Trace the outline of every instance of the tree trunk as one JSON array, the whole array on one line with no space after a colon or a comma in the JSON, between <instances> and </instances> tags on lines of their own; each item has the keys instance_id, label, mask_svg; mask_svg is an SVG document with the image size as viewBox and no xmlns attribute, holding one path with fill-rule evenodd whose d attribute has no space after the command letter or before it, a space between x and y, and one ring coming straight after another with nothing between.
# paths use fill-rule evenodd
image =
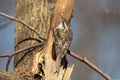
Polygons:
<instances>
[{"instance_id":1,"label":"tree trunk","mask_svg":"<svg viewBox=\"0 0 120 80\"><path fill-rule=\"evenodd\" d=\"M72 66L67 66L64 68L62 68L66 65L68 65L65 57L65 62L63 62L59 65L63 64L64 65L60 67L59 72L55 72L56 66L56 59L55 61L52 57L53 53L53 39L54 41L53 32L54 28L58 25L60 21L60 17L59 14L61 14L64 19L68 22L69 22L72 15L74 0L63 0L65 1L59 0L16 0L16 17L21 20L30 25L36 30L38 31L43 39L42 39L34 32L30 30L21 24L20 23L16 23L15 37L15 41L16 47L15 45L15 50L18 50L27 46L33 45L34 44L38 44L41 42L45 42L44 46L42 46L38 48L33 48L25 51L15 56L14 65L14 71L10 73L6 73L3 77L1 75L0 77L4 80L3 78L6 76L8 76L9 80L34 80L38 79L43 80L70 80L70 76L72 72L73 68L73 64ZM24 40L25 38L26 40L26 41ZM19 42L22 41L21 43Z\"/></svg>"}]
</instances>

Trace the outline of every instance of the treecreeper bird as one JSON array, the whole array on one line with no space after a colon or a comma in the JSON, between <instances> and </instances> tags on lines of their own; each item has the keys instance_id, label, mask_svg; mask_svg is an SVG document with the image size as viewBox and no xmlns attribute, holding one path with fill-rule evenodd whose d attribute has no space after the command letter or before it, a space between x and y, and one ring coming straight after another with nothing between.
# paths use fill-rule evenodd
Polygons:
<instances>
[{"instance_id":1,"label":"treecreeper bird","mask_svg":"<svg viewBox=\"0 0 120 80\"><path fill-rule=\"evenodd\" d=\"M56 71L58 71L61 65L61 61L63 57L65 57L67 52L68 52L72 39L73 34L72 31L71 27L69 22L67 22L60 14L61 19L60 23L58 25L54 30L54 43L53 43L55 51L54 49L54 51L56 55Z\"/></svg>"}]
</instances>

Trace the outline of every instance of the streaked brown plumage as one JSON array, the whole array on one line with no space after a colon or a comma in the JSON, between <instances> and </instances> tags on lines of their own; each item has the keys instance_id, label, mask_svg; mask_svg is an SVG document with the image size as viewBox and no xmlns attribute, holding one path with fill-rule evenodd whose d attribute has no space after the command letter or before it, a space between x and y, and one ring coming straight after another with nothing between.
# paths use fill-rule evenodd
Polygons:
<instances>
[{"instance_id":1,"label":"streaked brown plumage","mask_svg":"<svg viewBox=\"0 0 120 80\"><path fill-rule=\"evenodd\" d=\"M62 57L66 54L68 49L69 49L72 39L73 33L72 35L72 30L70 24L67 22L62 18L61 22L60 23L54 30L54 41L55 47L56 55L61 54L61 58Z\"/></svg>"},{"instance_id":2,"label":"streaked brown plumage","mask_svg":"<svg viewBox=\"0 0 120 80\"><path fill-rule=\"evenodd\" d=\"M67 22L61 17L61 21L58 25L54 30L54 41L55 53L57 57L57 64L60 68L61 60L65 55L66 55L67 51L69 48L72 40L72 36L73 36L71 27L69 23Z\"/></svg>"}]
</instances>

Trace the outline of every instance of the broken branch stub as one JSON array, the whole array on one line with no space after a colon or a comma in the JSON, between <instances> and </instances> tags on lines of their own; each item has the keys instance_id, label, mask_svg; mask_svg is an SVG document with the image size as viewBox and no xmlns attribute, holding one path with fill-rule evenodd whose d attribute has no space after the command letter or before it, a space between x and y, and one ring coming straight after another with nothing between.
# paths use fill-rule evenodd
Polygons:
<instances>
[{"instance_id":1,"label":"broken branch stub","mask_svg":"<svg viewBox=\"0 0 120 80\"><path fill-rule=\"evenodd\" d=\"M67 0L63 1L61 0L57 0L57 1L53 15L51 26L51 31L50 29L48 41L45 48L45 74L46 78L50 78L51 80L56 80L57 77L57 80L61 80L61 76L60 78L61 75L63 79L64 77L65 76L70 76L73 68L73 65L72 67L68 66L65 68L67 69L63 69L63 66L60 65L64 63L62 63L58 65L56 65L58 61L52 59L52 55L56 54L52 52L55 52L53 51L52 51L54 47L53 46L54 38L54 34L53 32L56 26L60 23L61 17L61 16L68 22L70 21L72 14L73 10L74 0ZM56 68L57 66L61 66L58 72L56 72ZM63 65L67 65L68 64L66 63ZM66 72L68 73L65 73ZM68 74L69 72L69 75ZM50 77L51 75L51 78ZM70 77L69 78L70 80Z\"/></svg>"}]
</instances>

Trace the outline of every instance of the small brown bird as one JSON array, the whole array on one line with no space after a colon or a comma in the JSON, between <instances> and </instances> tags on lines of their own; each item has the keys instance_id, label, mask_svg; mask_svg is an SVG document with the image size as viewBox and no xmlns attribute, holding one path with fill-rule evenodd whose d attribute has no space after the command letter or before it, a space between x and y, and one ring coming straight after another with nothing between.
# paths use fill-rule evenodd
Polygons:
<instances>
[{"instance_id":1,"label":"small brown bird","mask_svg":"<svg viewBox=\"0 0 120 80\"><path fill-rule=\"evenodd\" d=\"M70 45L72 40L72 36L73 36L71 28L69 24L62 18L60 19L62 19L60 23L54 30L54 42L55 46L56 50L55 48L56 52L56 56L57 55L60 53L64 56L69 48Z\"/></svg>"},{"instance_id":2,"label":"small brown bird","mask_svg":"<svg viewBox=\"0 0 120 80\"><path fill-rule=\"evenodd\" d=\"M61 15L61 21L58 25L54 30L54 43L55 51L57 58L56 60L58 60L57 63L58 61L57 65L60 67L59 65L61 64L61 60L66 54L69 49L72 39L73 33L72 35L72 30L70 25Z\"/></svg>"}]
</instances>

